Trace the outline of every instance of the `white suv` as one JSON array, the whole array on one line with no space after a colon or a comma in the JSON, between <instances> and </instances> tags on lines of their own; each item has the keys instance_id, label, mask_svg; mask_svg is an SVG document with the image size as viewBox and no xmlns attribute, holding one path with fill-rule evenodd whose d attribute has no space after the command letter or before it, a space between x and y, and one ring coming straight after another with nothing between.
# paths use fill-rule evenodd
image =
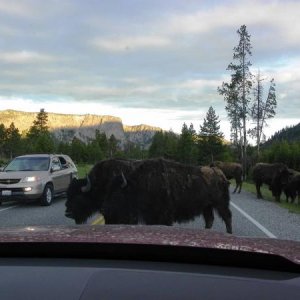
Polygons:
<instances>
[{"instance_id":1,"label":"white suv","mask_svg":"<svg viewBox=\"0 0 300 300\"><path fill-rule=\"evenodd\" d=\"M25 155L16 157L1 170L0 175L0 202L7 200L34 199L40 199L41 205L48 206L52 203L54 195L66 192L69 185L72 179L77 176L77 169L74 163L69 156L61 154L35 154L33 155Z\"/></svg>"}]
</instances>

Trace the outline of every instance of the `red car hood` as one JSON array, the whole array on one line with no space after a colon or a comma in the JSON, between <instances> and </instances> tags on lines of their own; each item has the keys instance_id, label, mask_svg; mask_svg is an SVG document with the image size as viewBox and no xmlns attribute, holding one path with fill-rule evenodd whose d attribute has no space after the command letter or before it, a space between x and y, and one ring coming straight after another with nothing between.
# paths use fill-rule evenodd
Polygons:
<instances>
[{"instance_id":1,"label":"red car hood","mask_svg":"<svg viewBox=\"0 0 300 300\"><path fill-rule=\"evenodd\" d=\"M209 230L192 229L164 226L150 226L110 225L98 226L82 225L78 226L33 226L9 228L0 228L0 243L16 243L20 242L33 243L79 243L120 244L160 245L192 247L196 248L221 249L237 251L261 253L278 255L287 259L297 264L300 264L300 242L295 241L264 238L254 238L238 237Z\"/></svg>"}]
</instances>

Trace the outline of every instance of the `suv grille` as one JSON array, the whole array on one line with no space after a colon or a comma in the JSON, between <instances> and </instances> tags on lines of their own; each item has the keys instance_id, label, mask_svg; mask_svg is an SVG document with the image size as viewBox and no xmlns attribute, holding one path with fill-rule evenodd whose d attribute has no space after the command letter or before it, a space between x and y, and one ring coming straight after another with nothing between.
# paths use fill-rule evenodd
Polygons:
<instances>
[{"instance_id":1,"label":"suv grille","mask_svg":"<svg viewBox=\"0 0 300 300\"><path fill-rule=\"evenodd\" d=\"M0 179L0 184L14 184L19 182L21 180L19 179Z\"/></svg>"}]
</instances>

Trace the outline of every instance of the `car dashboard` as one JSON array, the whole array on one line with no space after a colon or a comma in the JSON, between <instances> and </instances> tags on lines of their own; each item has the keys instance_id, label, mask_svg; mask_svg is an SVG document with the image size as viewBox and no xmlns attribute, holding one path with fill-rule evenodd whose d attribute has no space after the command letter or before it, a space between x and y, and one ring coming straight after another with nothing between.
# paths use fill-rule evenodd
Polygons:
<instances>
[{"instance_id":1,"label":"car dashboard","mask_svg":"<svg viewBox=\"0 0 300 300\"><path fill-rule=\"evenodd\" d=\"M272 299L296 299L300 293L300 275L299 266L276 256L268 256L262 253L251 255L247 252L243 253L224 250L198 249L187 247L179 247L144 245L97 244L89 243L84 245L71 243L3 243L0 249L0 299L142 299Z\"/></svg>"}]
</instances>

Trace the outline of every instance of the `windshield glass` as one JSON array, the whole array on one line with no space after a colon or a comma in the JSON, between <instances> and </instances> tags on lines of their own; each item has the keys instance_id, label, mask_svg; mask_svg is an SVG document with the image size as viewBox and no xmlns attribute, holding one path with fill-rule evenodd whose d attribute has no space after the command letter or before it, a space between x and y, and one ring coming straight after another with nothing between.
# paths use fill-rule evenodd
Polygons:
<instances>
[{"instance_id":1,"label":"windshield glass","mask_svg":"<svg viewBox=\"0 0 300 300\"><path fill-rule=\"evenodd\" d=\"M16 158L13 160L5 167L4 171L8 172L11 171L47 171L49 167L49 158L45 157L18 157L20 158Z\"/></svg>"},{"instance_id":2,"label":"windshield glass","mask_svg":"<svg viewBox=\"0 0 300 300\"><path fill-rule=\"evenodd\" d=\"M110 224L156 225L217 232L234 236L300 240L300 1L240 0L221 1L199 0L103 0L99 1L39 0L0 0L0 164L1 168L0 177L0 227L87 224L91 226ZM47 174L19 174L13 171L47 171Z\"/></svg>"}]
</instances>

